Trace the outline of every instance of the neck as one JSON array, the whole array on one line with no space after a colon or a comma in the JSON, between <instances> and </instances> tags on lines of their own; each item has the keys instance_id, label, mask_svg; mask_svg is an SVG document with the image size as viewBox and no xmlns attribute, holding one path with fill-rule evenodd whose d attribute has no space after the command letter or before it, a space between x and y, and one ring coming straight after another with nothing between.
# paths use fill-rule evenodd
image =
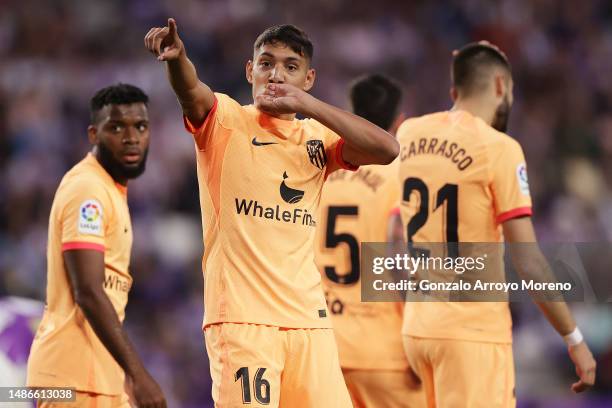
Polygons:
<instances>
[{"instance_id":1,"label":"neck","mask_svg":"<svg viewBox=\"0 0 612 408\"><path fill-rule=\"evenodd\" d=\"M470 113L474 116L481 118L484 122L490 125L492 124L495 117L495 112L496 110L495 103L490 103L481 99L478 100L474 98L460 98L455 101L452 110L462 110L466 111Z\"/></svg>"},{"instance_id":2,"label":"neck","mask_svg":"<svg viewBox=\"0 0 612 408\"><path fill-rule=\"evenodd\" d=\"M290 114L282 114L279 116L278 117L279 119L286 120L290 121L295 119L296 115L297 114L294 113Z\"/></svg>"},{"instance_id":3,"label":"neck","mask_svg":"<svg viewBox=\"0 0 612 408\"><path fill-rule=\"evenodd\" d=\"M124 187L127 187L127 179L117 179L113 178L117 184L119 184Z\"/></svg>"},{"instance_id":4,"label":"neck","mask_svg":"<svg viewBox=\"0 0 612 408\"><path fill-rule=\"evenodd\" d=\"M264 112L266 111L263 112L270 116L278 119L290 121L294 120L296 116L296 113L277 114L278 113Z\"/></svg>"}]
</instances>

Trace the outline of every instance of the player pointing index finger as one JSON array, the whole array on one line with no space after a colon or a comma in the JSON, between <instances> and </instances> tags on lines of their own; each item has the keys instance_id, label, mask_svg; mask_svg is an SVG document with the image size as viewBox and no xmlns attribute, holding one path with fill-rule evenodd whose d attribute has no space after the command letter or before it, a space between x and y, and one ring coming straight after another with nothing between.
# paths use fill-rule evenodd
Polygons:
<instances>
[{"instance_id":1,"label":"player pointing index finger","mask_svg":"<svg viewBox=\"0 0 612 408\"><path fill-rule=\"evenodd\" d=\"M213 398L217 406L351 407L351 402L340 370L336 345L318 271L314 263L313 246L317 209L322 186L328 175L341 168L354 170L361 164L389 164L398 154L398 143L387 132L366 120L318 100L308 93L315 83L316 73L312 66L313 46L305 32L291 24L267 28L255 41L252 58L245 63L246 80L252 85L253 104L243 106L225 94L215 93L199 79L181 40L174 20L169 18L167 27L152 28L145 36L145 47L165 63L169 81L182 108L185 125L195 140L205 246L203 262L205 286L205 315L203 325L213 381ZM296 113L310 119L297 120Z\"/></svg>"}]
</instances>

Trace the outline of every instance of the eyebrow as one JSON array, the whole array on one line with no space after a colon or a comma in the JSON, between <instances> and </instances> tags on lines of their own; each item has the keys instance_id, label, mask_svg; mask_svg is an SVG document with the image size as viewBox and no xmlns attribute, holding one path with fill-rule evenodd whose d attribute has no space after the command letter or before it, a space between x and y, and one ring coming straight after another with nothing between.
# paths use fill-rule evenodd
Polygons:
<instances>
[{"instance_id":1,"label":"eyebrow","mask_svg":"<svg viewBox=\"0 0 612 408\"><path fill-rule=\"evenodd\" d=\"M129 122L124 119L114 118L109 118L109 121L108 119L107 124L125 124ZM149 123L149 119L145 118L140 118L142 119L137 119L133 122L137 124L145 122L145 123Z\"/></svg>"},{"instance_id":2,"label":"eyebrow","mask_svg":"<svg viewBox=\"0 0 612 408\"><path fill-rule=\"evenodd\" d=\"M259 57L263 57L263 56L272 58L276 58L276 56L268 52L262 52L259 56ZM296 57L288 57L284 59L285 61L294 62L300 62L300 59Z\"/></svg>"}]
</instances>

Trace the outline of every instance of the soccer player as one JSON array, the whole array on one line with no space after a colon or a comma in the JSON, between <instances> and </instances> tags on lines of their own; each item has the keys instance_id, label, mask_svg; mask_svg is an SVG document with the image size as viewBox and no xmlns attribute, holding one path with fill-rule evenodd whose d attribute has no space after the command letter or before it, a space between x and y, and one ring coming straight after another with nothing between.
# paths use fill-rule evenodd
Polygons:
<instances>
[{"instance_id":1,"label":"soccer player","mask_svg":"<svg viewBox=\"0 0 612 408\"><path fill-rule=\"evenodd\" d=\"M320 206L321 215L315 245L315 259L320 271L338 345L340 363L348 389L355 407L419 407L424 405L421 388L413 379L404 355L401 332L403 309L403 303L362 303L360 285L360 261L359 246L361 242L385 242L387 238L387 227L392 210L396 208L400 193L397 181L397 161L387 166L374 165L364 166L354 173L342 169L329 176L323 188ZM396 83L382 75L369 75L355 81L350 90L350 98L353 112L393 134L404 118L400 110L402 91Z\"/></svg>"},{"instance_id":2,"label":"soccer player","mask_svg":"<svg viewBox=\"0 0 612 408\"><path fill-rule=\"evenodd\" d=\"M498 48L486 42L468 44L454 54L452 65L452 109L407 120L399 127L398 136L401 146L399 175L403 190L401 216L408 243L460 242L493 243L507 241L517 272L524 276L535 276L546 263L537 246L531 219L532 210L524 156L519 142L504 134L513 100L513 83L509 61ZM488 407L515 407L514 374L511 339L511 318L507 302L438 302L406 302L403 331L406 352L410 365L422 381L429 407ZM595 362L565 302L536 301L551 324L567 342L569 355L575 366L579 379L571 388L579 393L593 385L595 377ZM521 246L511 243L534 243ZM449 245L449 256L454 252Z\"/></svg>"},{"instance_id":3,"label":"soccer player","mask_svg":"<svg viewBox=\"0 0 612 408\"><path fill-rule=\"evenodd\" d=\"M145 37L146 48L165 62L169 80L183 110L185 125L195 140L205 248L203 260L205 313L203 325L213 382L213 398L217 406L349 407L351 403L341 372L331 323L314 258L315 217L323 183L327 176L339 168L354 169L363 164L391 163L400 150L396 140L386 132L362 118L324 103L307 93L314 85L315 72L311 65L313 48L306 34L296 26L284 25L268 28L255 40L252 60L246 62L246 79L251 84L254 105L242 106L227 95L216 93L200 81L178 34L175 20L169 18L167 27L152 28ZM309 118L297 121L297 112Z\"/></svg>"},{"instance_id":4,"label":"soccer player","mask_svg":"<svg viewBox=\"0 0 612 408\"><path fill-rule=\"evenodd\" d=\"M127 84L119 84L99 90L91 100L91 123L87 130L93 150L63 177L54 199L50 216L47 255L47 291L46 308L30 351L27 384L32 387L72 387L76 389L76 405L86 407L130 407L132 403L139 407L165 407L166 403L160 388L144 367L122 327L128 295L133 280L128 270L133 236L127 200L127 181L144 173L149 141L148 97L141 89ZM63 407L65 402L38 402L41 407Z\"/></svg>"}]
</instances>

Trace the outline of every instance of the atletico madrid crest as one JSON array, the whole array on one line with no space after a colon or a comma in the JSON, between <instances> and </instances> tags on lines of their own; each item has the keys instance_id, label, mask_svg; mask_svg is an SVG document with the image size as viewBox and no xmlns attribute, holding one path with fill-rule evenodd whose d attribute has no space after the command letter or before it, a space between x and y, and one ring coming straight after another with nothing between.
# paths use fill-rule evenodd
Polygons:
<instances>
[{"instance_id":1,"label":"atletico madrid crest","mask_svg":"<svg viewBox=\"0 0 612 408\"><path fill-rule=\"evenodd\" d=\"M319 169L323 169L326 164L327 159L326 156L323 142L320 140L310 140L306 142L306 147L310 162Z\"/></svg>"}]
</instances>

